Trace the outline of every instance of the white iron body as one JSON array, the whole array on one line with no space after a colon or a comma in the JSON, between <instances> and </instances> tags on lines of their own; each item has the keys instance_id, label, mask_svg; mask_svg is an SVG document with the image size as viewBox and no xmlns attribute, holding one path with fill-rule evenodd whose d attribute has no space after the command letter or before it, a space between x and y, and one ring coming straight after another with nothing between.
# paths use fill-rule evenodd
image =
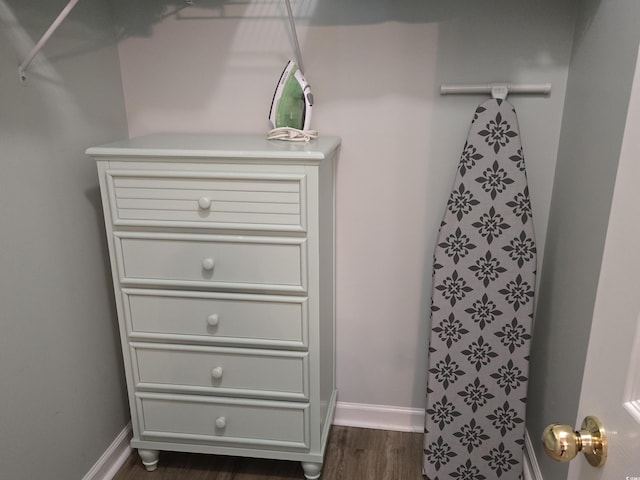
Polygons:
<instances>
[{"instance_id":1,"label":"white iron body","mask_svg":"<svg viewBox=\"0 0 640 480\"><path fill-rule=\"evenodd\" d=\"M300 130L309 130L311 123L311 116L313 104L313 97L310 87L299 68L293 61L289 61L281 75L272 100L269 116L269 120L274 128L290 128Z\"/></svg>"}]
</instances>

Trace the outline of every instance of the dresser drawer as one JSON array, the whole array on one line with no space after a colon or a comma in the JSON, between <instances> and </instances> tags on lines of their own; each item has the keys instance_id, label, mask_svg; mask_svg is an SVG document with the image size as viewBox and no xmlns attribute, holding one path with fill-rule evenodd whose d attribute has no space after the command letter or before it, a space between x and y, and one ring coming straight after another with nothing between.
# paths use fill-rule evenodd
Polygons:
<instances>
[{"instance_id":1,"label":"dresser drawer","mask_svg":"<svg viewBox=\"0 0 640 480\"><path fill-rule=\"evenodd\" d=\"M305 449L309 447L309 419L308 404L302 403L232 399L225 399L192 395L169 395L146 393L136 393L141 435L142 440L171 440L210 444Z\"/></svg>"},{"instance_id":2,"label":"dresser drawer","mask_svg":"<svg viewBox=\"0 0 640 480\"><path fill-rule=\"evenodd\" d=\"M123 289L123 305L129 339L229 345L259 346L273 348L306 348L308 344L308 303L306 297L235 294L134 289Z\"/></svg>"},{"instance_id":3,"label":"dresser drawer","mask_svg":"<svg viewBox=\"0 0 640 480\"><path fill-rule=\"evenodd\" d=\"M134 376L137 389L149 389L189 393L198 393L219 394L297 400L308 400L308 353L251 349L202 347L143 343L130 342L134 367Z\"/></svg>"},{"instance_id":4,"label":"dresser drawer","mask_svg":"<svg viewBox=\"0 0 640 480\"><path fill-rule=\"evenodd\" d=\"M145 225L207 227L211 228L272 229L302 231L306 229L305 206L305 175L283 174L147 171L127 171L107 170L106 175L113 225Z\"/></svg>"},{"instance_id":5,"label":"dresser drawer","mask_svg":"<svg viewBox=\"0 0 640 480\"><path fill-rule=\"evenodd\" d=\"M297 292L306 292L306 239L299 238L202 235L175 235L146 233L120 232L114 234L120 278L122 285L168 285L249 290L273 290Z\"/></svg>"}]
</instances>

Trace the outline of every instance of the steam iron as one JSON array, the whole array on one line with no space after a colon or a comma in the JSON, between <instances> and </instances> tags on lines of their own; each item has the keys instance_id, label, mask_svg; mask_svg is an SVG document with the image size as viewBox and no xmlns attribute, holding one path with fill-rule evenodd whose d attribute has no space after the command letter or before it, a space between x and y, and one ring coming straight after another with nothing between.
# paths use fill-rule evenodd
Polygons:
<instances>
[{"instance_id":1,"label":"steam iron","mask_svg":"<svg viewBox=\"0 0 640 480\"><path fill-rule=\"evenodd\" d=\"M313 103L313 96L309 86L297 64L290 60L281 75L274 94L269 115L269 119L274 129L293 129L305 131L309 130L311 122L311 115Z\"/></svg>"}]
</instances>

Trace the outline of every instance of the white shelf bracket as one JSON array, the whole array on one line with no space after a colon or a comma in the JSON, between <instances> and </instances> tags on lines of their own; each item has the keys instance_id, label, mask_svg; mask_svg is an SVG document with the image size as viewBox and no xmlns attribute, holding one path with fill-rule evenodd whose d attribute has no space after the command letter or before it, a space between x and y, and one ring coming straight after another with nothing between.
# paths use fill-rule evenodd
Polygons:
<instances>
[{"instance_id":1,"label":"white shelf bracket","mask_svg":"<svg viewBox=\"0 0 640 480\"><path fill-rule=\"evenodd\" d=\"M39 41L38 41L18 68L19 77L22 84L26 84L26 70L37 54L42 48L75 6L79 0L70 0Z\"/></svg>"},{"instance_id":2,"label":"white shelf bracket","mask_svg":"<svg viewBox=\"0 0 640 480\"><path fill-rule=\"evenodd\" d=\"M291 5L290 0L285 0L291 31L292 37L294 42L294 46L296 54L296 58L299 69L304 75L304 67L300 48L296 29Z\"/></svg>"}]
</instances>

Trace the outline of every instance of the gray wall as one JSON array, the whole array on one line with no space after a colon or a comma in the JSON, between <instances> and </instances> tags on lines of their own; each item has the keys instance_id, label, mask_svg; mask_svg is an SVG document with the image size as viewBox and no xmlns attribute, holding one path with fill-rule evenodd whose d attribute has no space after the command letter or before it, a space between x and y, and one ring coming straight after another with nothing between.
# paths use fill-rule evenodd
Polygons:
<instances>
[{"instance_id":1,"label":"gray wall","mask_svg":"<svg viewBox=\"0 0 640 480\"><path fill-rule=\"evenodd\" d=\"M18 84L17 65L67 0L0 0L0 261L0 473L11 480L41 478L44 465L47 479L80 479L128 421L95 167L83 153L87 146L127 136L127 130L113 26L106 0L82 0L31 68L27 88ZM544 426L551 421L575 422L585 352L637 46L640 5L636 0L584 0L579 5L556 174L548 226L532 360L528 428L535 445ZM459 128L462 140L476 99L441 99L434 93L438 83L491 81L491 71L525 82L565 78L565 49L569 42L573 2L536 2L536 17L527 16L525 9L497 10L513 31L526 27L530 56L467 54L478 14L488 26L490 8L465 1L460 8L432 0L417 23L436 39L432 58L420 64L418 56L405 57L407 63L431 73L414 84L430 87L401 92L378 90L365 100L394 98L399 111L404 97L426 108L417 118L434 119L432 142L404 157L430 159L426 191L451 172L448 159L456 158L460 147L449 135L446 142L436 141L444 129ZM382 1L353 15L346 6L325 1L318 4L317 23L334 14L347 19L351 49L356 47L360 30L355 20L397 29L399 22L415 21L416 2L403 2L404 10ZM540 166L548 156L539 145L555 143L553 135L545 134L543 142L533 136L539 129L527 116L540 118L543 107L555 111L557 95L550 100L513 98L522 116L522 130L530 133L529 166L534 187L553 177L552 169ZM337 106L341 91L324 89L325 110L318 109L318 125L347 131L344 153L354 166L361 157L367 169L376 155L357 155L360 135L351 122L342 126ZM335 58L335 49L324 48L313 30L328 28L310 21L307 48L321 59ZM150 35L150 21L129 16L128 30L119 21L117 30L134 36ZM547 460L540 450L536 452L546 480L565 478L565 467ZM489 46L476 45L484 53L505 42L496 29L477 33ZM316 67L314 74L320 91L336 72ZM422 393L408 392L402 403L415 407ZM343 166L343 200L348 189L349 169ZM170 125L169 119L152 112L158 125ZM355 333L372 331L352 321ZM554 92L564 93L562 82L554 82ZM480 77L473 57L484 62ZM538 49L540 36L553 39ZM545 202L537 211L546 222ZM441 208L425 202L437 217ZM151 46L155 53L170 54L156 45ZM125 58L135 46L124 45ZM127 2L113 0L121 11ZM445 197L446 186L434 198ZM403 50L389 51L391 59ZM381 404L387 399L368 396ZM364 237L368 230L356 224ZM382 155L378 167L388 162ZM374 18L360 16L368 11Z\"/></svg>"},{"instance_id":2,"label":"gray wall","mask_svg":"<svg viewBox=\"0 0 640 480\"><path fill-rule=\"evenodd\" d=\"M418 420L410 427L423 430L419 416L424 409L433 247L474 110L487 96L440 96L440 83L551 82L554 90L550 97L514 95L510 99L518 112L526 160L540 259L543 253L575 19L574 0L541 0L521 2L510 0L296 0L296 22L307 76L316 98L311 126L322 134L335 133L343 137L337 176L336 272L338 413L354 411L340 408L343 403L416 409ZM158 5L180 3L172 0L115 0L119 30L126 34L119 49L130 136L160 131L265 133L268 128L267 114L275 83L292 51L284 2L256 0L241 2L198 0L194 5L159 19Z\"/></svg>"},{"instance_id":3,"label":"gray wall","mask_svg":"<svg viewBox=\"0 0 640 480\"><path fill-rule=\"evenodd\" d=\"M531 360L528 420L527 424L545 480L566 479L567 465L554 462L543 453L539 439L542 431L548 423L556 422L580 424L581 419L576 419L583 371L614 185L640 35L640 3L635 0L587 0L579 3L572 58L570 63L560 144L550 212Z\"/></svg>"},{"instance_id":4,"label":"gray wall","mask_svg":"<svg viewBox=\"0 0 640 480\"><path fill-rule=\"evenodd\" d=\"M114 311L94 162L83 154L87 146L126 136L127 131L114 31L109 6L105 0L82 0L30 69L27 87L20 85L16 66L68 1L64 0L0 0L0 328L0 477L13 480L32 479L70 480L82 478L128 422Z\"/></svg>"}]
</instances>

